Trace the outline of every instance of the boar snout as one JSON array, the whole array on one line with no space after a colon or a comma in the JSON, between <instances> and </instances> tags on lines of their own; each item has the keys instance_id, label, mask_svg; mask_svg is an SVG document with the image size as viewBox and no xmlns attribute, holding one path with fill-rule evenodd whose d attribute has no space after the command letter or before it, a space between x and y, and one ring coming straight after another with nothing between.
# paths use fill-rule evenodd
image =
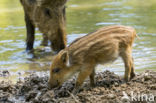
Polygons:
<instances>
[{"instance_id":1,"label":"boar snout","mask_svg":"<svg viewBox=\"0 0 156 103\"><path fill-rule=\"evenodd\" d=\"M58 53L60 51L66 47L66 39L64 29L64 27L62 26L56 30L54 34L49 34L53 36L49 37L51 44L51 48ZM55 37L54 35L55 33ZM57 34L57 35L56 36L56 34Z\"/></svg>"}]
</instances>

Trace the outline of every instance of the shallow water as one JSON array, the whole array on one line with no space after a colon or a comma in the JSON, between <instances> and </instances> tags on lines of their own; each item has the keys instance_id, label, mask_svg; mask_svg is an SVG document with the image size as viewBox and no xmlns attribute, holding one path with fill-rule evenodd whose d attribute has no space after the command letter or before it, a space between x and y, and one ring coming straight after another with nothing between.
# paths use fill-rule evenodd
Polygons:
<instances>
[{"instance_id":1,"label":"shallow water","mask_svg":"<svg viewBox=\"0 0 156 103\"><path fill-rule=\"evenodd\" d=\"M134 27L137 31L138 37L135 41L134 45L133 54L135 62L135 67L137 72L143 71L147 69L154 70L156 71L156 28L155 30L156 22L156 1L154 0L96 0L70 0L67 4L67 21L68 45L75 39L99 28L104 26L120 24L124 25L128 25ZM25 75L31 71L47 71L51 63L52 57L53 57L49 47L44 48L39 46L41 41L42 37L41 33L36 29L35 52L36 58L32 59L26 55L25 50L25 27L23 10L18 0L12 0L10 3L10 0L1 0L0 3L0 70L7 70L12 71L13 75L10 79L16 78L17 72L23 72L22 76ZM115 72L119 74L124 74L124 66L121 60L121 58L112 64L107 64L104 66L98 66L96 71L102 71L108 69Z\"/></svg>"}]
</instances>

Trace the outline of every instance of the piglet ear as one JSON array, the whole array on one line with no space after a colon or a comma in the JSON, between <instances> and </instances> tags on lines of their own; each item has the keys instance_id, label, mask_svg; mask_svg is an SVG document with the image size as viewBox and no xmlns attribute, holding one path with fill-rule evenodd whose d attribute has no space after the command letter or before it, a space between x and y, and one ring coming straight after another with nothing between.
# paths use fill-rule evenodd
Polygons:
<instances>
[{"instance_id":1,"label":"piglet ear","mask_svg":"<svg viewBox=\"0 0 156 103\"><path fill-rule=\"evenodd\" d=\"M62 62L68 67L70 66L69 57L68 52L66 51L62 54L61 58Z\"/></svg>"},{"instance_id":2,"label":"piglet ear","mask_svg":"<svg viewBox=\"0 0 156 103\"><path fill-rule=\"evenodd\" d=\"M67 59L68 55L66 51L62 54L61 59L63 63L66 63L68 58Z\"/></svg>"}]
</instances>

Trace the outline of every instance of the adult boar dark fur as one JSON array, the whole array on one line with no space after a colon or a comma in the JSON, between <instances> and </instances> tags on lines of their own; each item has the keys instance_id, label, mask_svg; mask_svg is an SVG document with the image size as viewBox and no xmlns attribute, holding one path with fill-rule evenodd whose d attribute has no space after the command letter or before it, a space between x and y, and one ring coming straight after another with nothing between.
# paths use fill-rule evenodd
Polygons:
<instances>
[{"instance_id":1,"label":"adult boar dark fur","mask_svg":"<svg viewBox=\"0 0 156 103\"><path fill-rule=\"evenodd\" d=\"M65 22L65 2L66 4L67 0L20 0L21 4L23 5L25 17L26 27L27 31L26 46L26 51L30 51L33 50L33 46L35 37L34 35L35 33L35 27L38 27L39 29L43 34L43 39L41 45L45 45L44 46L48 45L48 39L51 43L51 47L54 51L58 52L66 47L66 39Z\"/></svg>"}]
</instances>

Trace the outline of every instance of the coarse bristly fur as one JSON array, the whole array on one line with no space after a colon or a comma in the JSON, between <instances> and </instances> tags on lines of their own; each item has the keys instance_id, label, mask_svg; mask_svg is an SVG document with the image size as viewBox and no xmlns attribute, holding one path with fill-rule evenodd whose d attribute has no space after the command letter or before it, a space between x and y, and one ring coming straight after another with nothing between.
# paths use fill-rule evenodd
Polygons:
<instances>
[{"instance_id":1,"label":"coarse bristly fur","mask_svg":"<svg viewBox=\"0 0 156 103\"><path fill-rule=\"evenodd\" d=\"M79 38L74 41L66 48L60 51L53 61L51 66L49 83L51 87L55 87L60 85L74 74L78 72L79 72L79 74L76 83L76 88L80 87L85 79L89 76L90 78L90 83L92 87L94 84L94 79L95 69L96 65L111 62L115 60L119 57L121 57L122 58L125 65L125 75L124 77L126 81L128 81L135 76L133 59L132 54L132 45L136 36L136 32L134 28L128 26L116 25L114 26L109 26L101 28L92 33L89 34L83 37Z\"/></svg>"},{"instance_id":2,"label":"coarse bristly fur","mask_svg":"<svg viewBox=\"0 0 156 103\"><path fill-rule=\"evenodd\" d=\"M24 9L26 26L27 32L27 37L26 42L27 46L26 50L32 50L35 36L34 38L35 27L38 27L39 29L43 34L43 38L42 45L46 46L47 44L48 46L48 39L51 43L51 47L53 50L58 52L66 47L66 40L65 17L65 5L67 1L68 0L20 0L21 3Z\"/></svg>"}]
</instances>

